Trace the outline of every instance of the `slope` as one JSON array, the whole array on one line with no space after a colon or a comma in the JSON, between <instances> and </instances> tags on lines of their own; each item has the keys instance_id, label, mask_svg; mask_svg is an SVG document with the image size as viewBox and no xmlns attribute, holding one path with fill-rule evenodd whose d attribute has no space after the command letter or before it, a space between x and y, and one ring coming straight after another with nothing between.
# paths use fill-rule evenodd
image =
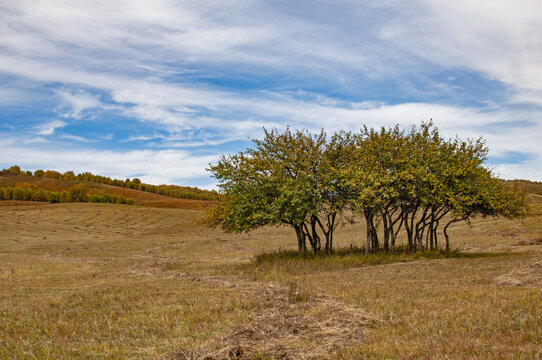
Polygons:
<instances>
[{"instance_id":1,"label":"slope","mask_svg":"<svg viewBox=\"0 0 542 360\"><path fill-rule=\"evenodd\" d=\"M40 189L52 191L67 191L73 186L80 183L84 184L89 190L91 194L103 195L103 194L124 196L126 198L133 198L136 205L146 205L151 207L164 208L170 208L198 210L206 203L205 201L174 198L167 196L115 186L82 180L67 180L21 175L0 175L0 188L5 187L13 187L18 183L27 183L35 185Z\"/></svg>"}]
</instances>

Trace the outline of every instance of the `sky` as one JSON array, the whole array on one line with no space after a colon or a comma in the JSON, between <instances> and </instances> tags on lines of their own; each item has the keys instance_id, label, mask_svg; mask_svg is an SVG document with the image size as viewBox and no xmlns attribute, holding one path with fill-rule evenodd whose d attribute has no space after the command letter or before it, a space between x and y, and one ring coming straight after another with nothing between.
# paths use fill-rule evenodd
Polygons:
<instances>
[{"instance_id":1,"label":"sky","mask_svg":"<svg viewBox=\"0 0 542 360\"><path fill-rule=\"evenodd\" d=\"M144 1L132 0L61 1L1 0L0 5L0 168L16 164L27 170L44 169L86 171L115 178L138 177L146 183L162 183L214 188L216 183L205 169L223 154L232 154L250 147L250 139L262 137L264 128L290 128L316 131L358 130L364 125L375 127L400 125L405 127L431 119L445 137L484 138L489 149L488 165L500 178L542 180L542 0L468 0L464 1L416 0L407 1L317 0Z\"/></svg>"}]
</instances>

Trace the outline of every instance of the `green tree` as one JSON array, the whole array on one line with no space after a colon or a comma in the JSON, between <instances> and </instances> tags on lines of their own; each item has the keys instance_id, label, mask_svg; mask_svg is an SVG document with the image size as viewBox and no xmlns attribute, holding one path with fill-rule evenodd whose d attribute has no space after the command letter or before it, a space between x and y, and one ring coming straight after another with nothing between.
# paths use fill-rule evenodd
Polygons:
<instances>
[{"instance_id":1,"label":"green tree","mask_svg":"<svg viewBox=\"0 0 542 360\"><path fill-rule=\"evenodd\" d=\"M441 220L447 216L452 216L443 229L446 240L446 249L450 248L447 230L451 223L466 220L476 216L523 216L528 210L527 202L523 194L507 188L484 166L487 150L482 139L464 141L459 139L444 140L431 122L427 122L418 127L413 126L406 130L395 128L382 128L378 131L366 128L357 137L350 177L351 185L354 195L354 208L365 216L367 227L365 253L379 248L377 229L378 224L382 224L384 237L384 248L388 249L390 238L393 250L399 229L404 225L407 235L407 244L411 250L433 249L438 247L438 227Z\"/></svg>"},{"instance_id":2,"label":"green tree","mask_svg":"<svg viewBox=\"0 0 542 360\"><path fill-rule=\"evenodd\" d=\"M337 180L338 168L344 165L344 157L340 149L342 145L339 137L330 143L326 140L326 135L323 131L314 135L306 131L291 131L288 127L284 132L264 130L265 135L262 140L253 139L253 147L235 155L222 157L218 163L208 168L219 182L220 200L216 206L207 211L207 219L211 225L220 226L226 231L235 232L249 231L265 225L289 225L295 230L299 252L307 252L307 239L313 252L318 253L322 247L322 233L325 239L325 251L332 252L333 231L337 225L337 216L341 214L347 205L342 186Z\"/></svg>"},{"instance_id":3,"label":"green tree","mask_svg":"<svg viewBox=\"0 0 542 360\"><path fill-rule=\"evenodd\" d=\"M49 202L52 204L59 202L58 195L57 193L52 192L49 197Z\"/></svg>"}]
</instances>

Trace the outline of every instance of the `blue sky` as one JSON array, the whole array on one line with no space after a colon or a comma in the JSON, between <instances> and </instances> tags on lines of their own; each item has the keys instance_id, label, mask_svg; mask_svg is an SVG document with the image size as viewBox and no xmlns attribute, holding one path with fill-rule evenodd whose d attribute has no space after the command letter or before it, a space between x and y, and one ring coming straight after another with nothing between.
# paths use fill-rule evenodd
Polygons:
<instances>
[{"instance_id":1,"label":"blue sky","mask_svg":"<svg viewBox=\"0 0 542 360\"><path fill-rule=\"evenodd\" d=\"M247 139L261 137L263 127L339 130L356 130L365 125L374 126L411 125L431 118L445 136L484 137L490 150L488 163L501 178L520 178L542 181L542 2L538 0L506 1L449 1L427 0L397 1L260 1L256 0L204 1L57 1L4 0L0 5L0 167L18 164L24 169L46 169L88 171L117 178L138 177L149 183L171 183L212 188L214 183L204 169L221 154L239 152L251 143Z\"/></svg>"}]
</instances>

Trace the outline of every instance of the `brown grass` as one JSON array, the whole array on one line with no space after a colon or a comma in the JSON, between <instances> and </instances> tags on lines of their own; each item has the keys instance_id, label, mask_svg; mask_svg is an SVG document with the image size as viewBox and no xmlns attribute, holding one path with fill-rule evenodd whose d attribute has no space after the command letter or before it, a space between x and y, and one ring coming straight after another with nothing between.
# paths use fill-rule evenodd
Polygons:
<instances>
[{"instance_id":1,"label":"brown grass","mask_svg":"<svg viewBox=\"0 0 542 360\"><path fill-rule=\"evenodd\" d=\"M395 262L362 263L348 258L333 260L291 260L259 263L254 260L256 255L280 249L295 249L294 232L287 228L269 228L242 235L230 235L198 224L199 211L102 204L53 204L20 203L0 206L0 358L12 359L133 358L258 358L403 359L538 359L542 357L542 291L540 287L542 244L518 244L522 240L542 238L542 197L532 195L534 217L513 221L490 219L473 221L472 227L460 224L451 228L452 244L468 253L493 254ZM335 239L339 247L361 244L363 225L354 223L339 230Z\"/></svg>"}]
</instances>

